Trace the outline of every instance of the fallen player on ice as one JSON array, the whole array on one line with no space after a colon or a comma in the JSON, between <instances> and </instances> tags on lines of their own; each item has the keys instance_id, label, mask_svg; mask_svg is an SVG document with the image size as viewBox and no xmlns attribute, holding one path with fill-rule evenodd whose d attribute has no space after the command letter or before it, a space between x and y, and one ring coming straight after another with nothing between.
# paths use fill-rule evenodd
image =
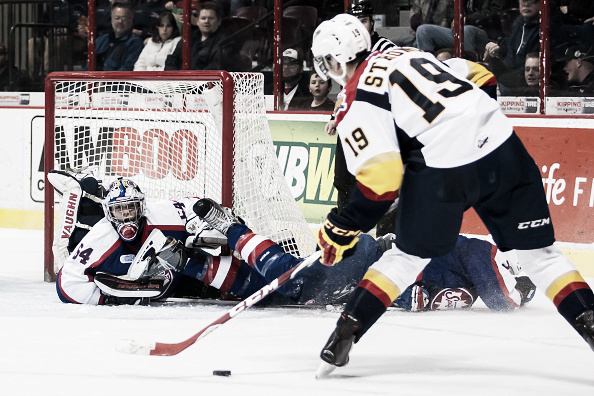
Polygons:
<instances>
[{"instance_id":1,"label":"fallen player on ice","mask_svg":"<svg viewBox=\"0 0 594 396\"><path fill-rule=\"evenodd\" d=\"M299 263L301 259L284 252L281 246L267 238L252 232L230 209L224 208L211 200L186 198L176 201L147 202L139 187L130 180L120 178L111 184L102 203L105 216L94 225L78 244L71 244L72 253L66 258L57 278L56 284L58 296L63 302L91 304L136 304L162 300L174 294L184 279L196 280L241 299L246 298ZM448 255L435 259L395 303L399 307L412 311L469 308L480 297L491 310L507 310L516 308L530 300L535 289L526 277L515 278L509 270L517 272L517 268L489 242L460 236L455 250ZM371 265L392 245L391 235L377 240L364 234L354 253L339 266L329 267L316 263L293 281L280 288L267 303L275 304L327 305L343 303ZM212 255L206 251L226 243L235 254L231 256ZM206 222L197 217L192 208L203 212ZM87 177L82 184L96 186L96 180L90 184ZM144 260L137 257L140 251L147 256ZM79 182L71 176L61 174L69 180ZM152 243L154 248L145 252L146 246Z\"/></svg>"}]
</instances>

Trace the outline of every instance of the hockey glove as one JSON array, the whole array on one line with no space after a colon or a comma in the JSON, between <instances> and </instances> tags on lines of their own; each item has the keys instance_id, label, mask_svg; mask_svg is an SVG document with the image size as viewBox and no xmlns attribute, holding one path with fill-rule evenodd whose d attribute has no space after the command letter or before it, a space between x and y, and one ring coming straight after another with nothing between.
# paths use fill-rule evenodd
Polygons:
<instances>
[{"instance_id":1,"label":"hockey glove","mask_svg":"<svg viewBox=\"0 0 594 396\"><path fill-rule=\"evenodd\" d=\"M521 305L519 306L523 306L531 301L535 293L536 287L532 281L526 276L520 276L516 278L516 284L515 288L517 289L521 296Z\"/></svg>"},{"instance_id":2,"label":"hockey glove","mask_svg":"<svg viewBox=\"0 0 594 396\"><path fill-rule=\"evenodd\" d=\"M160 251L155 254L161 264L166 270L170 269L176 272L182 272L187 264L187 252L184 243L168 236L166 245L162 247Z\"/></svg>"},{"instance_id":3,"label":"hockey glove","mask_svg":"<svg viewBox=\"0 0 594 396\"><path fill-rule=\"evenodd\" d=\"M328 266L332 266L354 253L356 243L358 242L358 236L361 231L341 224L341 218L334 207L325 220L318 234L318 244L323 251L321 260L321 263Z\"/></svg>"}]
</instances>

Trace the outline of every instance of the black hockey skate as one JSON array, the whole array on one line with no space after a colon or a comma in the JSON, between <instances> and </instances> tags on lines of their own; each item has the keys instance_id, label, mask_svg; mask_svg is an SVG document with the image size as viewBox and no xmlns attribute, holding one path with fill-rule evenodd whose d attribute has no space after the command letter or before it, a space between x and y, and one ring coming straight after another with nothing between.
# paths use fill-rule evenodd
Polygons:
<instances>
[{"instance_id":1,"label":"black hockey skate","mask_svg":"<svg viewBox=\"0 0 594 396\"><path fill-rule=\"evenodd\" d=\"M594 311L588 310L579 315L576 319L574 325L575 328L578 332L590 346L594 351Z\"/></svg>"},{"instance_id":2,"label":"black hockey skate","mask_svg":"<svg viewBox=\"0 0 594 396\"><path fill-rule=\"evenodd\" d=\"M356 338L355 333L361 326L360 321L349 314L343 312L337 324L337 326L322 350L320 356L324 363L319 368L315 377L320 378L324 377L335 369L333 368L345 366L349 360L349 353Z\"/></svg>"},{"instance_id":3,"label":"black hockey skate","mask_svg":"<svg viewBox=\"0 0 594 396\"><path fill-rule=\"evenodd\" d=\"M226 236L229 228L236 224L245 224L239 217L235 215L231 209L224 207L211 199L207 198L202 198L195 203L193 207L194 212L202 219L208 223L212 227Z\"/></svg>"}]
</instances>

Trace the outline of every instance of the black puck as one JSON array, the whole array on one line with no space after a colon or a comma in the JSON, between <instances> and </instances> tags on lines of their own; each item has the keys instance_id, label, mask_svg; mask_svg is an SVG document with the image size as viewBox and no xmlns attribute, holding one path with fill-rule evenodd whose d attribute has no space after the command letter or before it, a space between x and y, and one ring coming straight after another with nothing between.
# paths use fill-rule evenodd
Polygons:
<instances>
[{"instance_id":1,"label":"black puck","mask_svg":"<svg viewBox=\"0 0 594 396\"><path fill-rule=\"evenodd\" d=\"M214 370L213 373L214 376L223 376L227 377L231 375L231 371L227 370Z\"/></svg>"}]
</instances>

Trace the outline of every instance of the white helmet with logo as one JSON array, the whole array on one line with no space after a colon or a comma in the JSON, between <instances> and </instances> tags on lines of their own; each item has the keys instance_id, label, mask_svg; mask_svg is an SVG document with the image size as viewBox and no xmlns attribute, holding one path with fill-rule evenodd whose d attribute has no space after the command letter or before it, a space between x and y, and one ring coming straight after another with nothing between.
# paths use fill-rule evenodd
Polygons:
<instances>
[{"instance_id":1,"label":"white helmet with logo","mask_svg":"<svg viewBox=\"0 0 594 396\"><path fill-rule=\"evenodd\" d=\"M314 66L318 74L325 80L331 78L342 86L346 85L346 63L356 59L357 55L371 49L371 41L370 34L360 21L355 16L347 14L339 14L330 20L322 22L317 28L313 35L312 51L314 59ZM332 72L333 66L336 61L340 65L343 73L339 75Z\"/></svg>"}]
</instances>

